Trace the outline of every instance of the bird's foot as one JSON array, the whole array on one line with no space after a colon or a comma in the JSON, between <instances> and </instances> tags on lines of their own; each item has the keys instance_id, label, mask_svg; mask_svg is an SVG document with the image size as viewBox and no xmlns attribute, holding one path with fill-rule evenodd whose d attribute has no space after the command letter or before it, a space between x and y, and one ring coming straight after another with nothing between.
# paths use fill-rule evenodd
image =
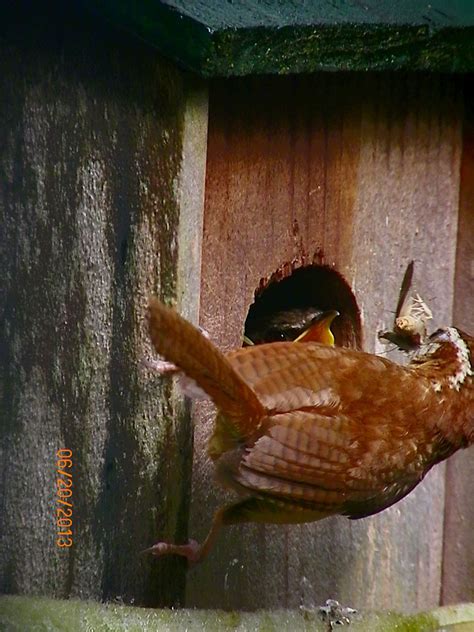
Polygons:
<instances>
[{"instance_id":1,"label":"bird's foot","mask_svg":"<svg viewBox=\"0 0 474 632\"><path fill-rule=\"evenodd\" d=\"M172 554L181 556L186 558L190 564L194 564L200 561L202 552L202 547L194 540L189 540L188 544L179 545L163 542L159 542L142 552L144 553L148 553L156 557L159 557Z\"/></svg>"},{"instance_id":2,"label":"bird's foot","mask_svg":"<svg viewBox=\"0 0 474 632\"><path fill-rule=\"evenodd\" d=\"M161 375L171 374L175 373L179 371L178 367L172 363L162 359L145 359L145 358L141 360L142 366L157 373Z\"/></svg>"},{"instance_id":3,"label":"bird's foot","mask_svg":"<svg viewBox=\"0 0 474 632\"><path fill-rule=\"evenodd\" d=\"M141 365L145 368L151 370L161 376L169 376L178 375L178 379L177 383L182 394L194 400L201 399L209 399L209 397L197 384L193 379L186 376L175 364L159 358L154 359L141 359Z\"/></svg>"},{"instance_id":4,"label":"bird's foot","mask_svg":"<svg viewBox=\"0 0 474 632\"><path fill-rule=\"evenodd\" d=\"M354 615L357 614L357 610L350 607L344 607L337 601L332 599L328 599L324 606L319 607L319 612L321 617L328 625L328 630L333 630L336 626L349 625Z\"/></svg>"}]
</instances>

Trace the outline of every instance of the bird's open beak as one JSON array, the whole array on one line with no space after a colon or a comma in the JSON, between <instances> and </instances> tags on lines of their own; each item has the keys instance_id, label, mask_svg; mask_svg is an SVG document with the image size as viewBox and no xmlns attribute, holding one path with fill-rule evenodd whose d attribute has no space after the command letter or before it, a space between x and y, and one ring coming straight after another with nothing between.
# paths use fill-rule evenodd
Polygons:
<instances>
[{"instance_id":1,"label":"bird's open beak","mask_svg":"<svg viewBox=\"0 0 474 632\"><path fill-rule=\"evenodd\" d=\"M323 312L323 313L315 319L308 329L307 329L294 340L294 342L319 342L330 346L334 346L334 337L330 327L335 318L340 315L338 311L334 310Z\"/></svg>"}]
</instances>

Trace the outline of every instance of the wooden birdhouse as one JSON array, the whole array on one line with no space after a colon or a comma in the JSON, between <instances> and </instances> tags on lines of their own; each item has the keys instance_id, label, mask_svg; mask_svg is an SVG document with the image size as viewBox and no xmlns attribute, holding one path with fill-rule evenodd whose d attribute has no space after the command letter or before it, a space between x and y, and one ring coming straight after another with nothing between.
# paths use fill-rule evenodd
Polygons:
<instances>
[{"instance_id":1,"label":"wooden birdhouse","mask_svg":"<svg viewBox=\"0 0 474 632\"><path fill-rule=\"evenodd\" d=\"M1 387L2 398L0 588L3 593L112 601L149 606L177 606L247 610L311 607L333 598L363 610L425 611L444 604L474 601L474 456L471 448L433 469L416 490L393 508L358 522L339 517L301 526L245 525L226 529L209 559L189 572L181 558L152 559L140 553L158 540L181 541L205 536L212 514L226 496L213 480L213 469L205 450L213 418L212 404L185 401L169 379L152 374L142 362L153 354L143 318L149 296L155 294L205 329L223 351L238 347L282 310L303 309L339 310L334 326L335 343L406 360L378 339L378 332L392 326L402 279L409 260L415 261L413 286L432 311L429 329L452 324L474 334L474 79L474 9L469 2L367 0L363 2L189 1L174 0L28 3L23 0L1 10L0 187L2 288Z\"/></svg>"}]
</instances>

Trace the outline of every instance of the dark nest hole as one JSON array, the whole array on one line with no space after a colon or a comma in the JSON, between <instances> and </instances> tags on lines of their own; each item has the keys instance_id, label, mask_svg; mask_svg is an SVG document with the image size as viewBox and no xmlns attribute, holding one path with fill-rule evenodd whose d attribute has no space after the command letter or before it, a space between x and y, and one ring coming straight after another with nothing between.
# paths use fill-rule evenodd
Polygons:
<instances>
[{"instance_id":1,"label":"dark nest hole","mask_svg":"<svg viewBox=\"0 0 474 632\"><path fill-rule=\"evenodd\" d=\"M300 331L305 329L308 318L319 311L337 310L340 314L333 322L331 328L337 346L361 348L361 332L360 313L354 296L349 286L342 276L333 269L326 266L311 265L299 268L280 280L273 280L257 289L254 303L250 306L245 325L245 336L255 343L270 342L286 339L292 339L298 335L298 326L301 325ZM295 329L295 335L284 334L285 329Z\"/></svg>"}]
</instances>

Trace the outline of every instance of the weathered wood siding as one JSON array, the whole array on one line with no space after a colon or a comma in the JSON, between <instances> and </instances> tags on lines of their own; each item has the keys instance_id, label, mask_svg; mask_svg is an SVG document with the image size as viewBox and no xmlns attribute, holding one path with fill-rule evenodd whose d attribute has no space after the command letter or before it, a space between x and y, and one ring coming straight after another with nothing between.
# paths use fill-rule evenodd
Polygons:
<instances>
[{"instance_id":1,"label":"weathered wood siding","mask_svg":"<svg viewBox=\"0 0 474 632\"><path fill-rule=\"evenodd\" d=\"M472 449L454 456L447 464L446 521L444 539L443 580L442 603L455 603L463 601L474 601L474 457ZM473 335L474 329L474 80L470 75L465 82L465 114L461 171L458 237L455 283L454 324Z\"/></svg>"},{"instance_id":2,"label":"weathered wood siding","mask_svg":"<svg viewBox=\"0 0 474 632\"><path fill-rule=\"evenodd\" d=\"M150 292L175 303L188 318L200 321L224 350L240 344L245 317L258 283L287 261L318 262L335 267L351 285L361 310L365 349L383 351L375 333L390 324L407 260L416 259L415 287L435 311L433 327L452 322L473 330L473 115L468 109L462 149L462 82L446 76L330 75L212 82L210 130L207 137L207 89L122 33L98 31L94 22L53 1L54 14L45 12L48 2L0 21L0 258L3 280L0 295L0 592L127 601L147 605L185 604L192 606L254 609L318 604L330 596L363 608L426 609L438 603L474 599L474 553L472 535L472 456L465 453L433 471L415 493L385 513L356 523L337 518L299 527L245 526L225 530L211 558L185 575L183 560L141 558L140 551L160 538L175 541L204 537L214 511L226 496L212 481L212 467L204 454L213 416L211 405L196 405L195 462L191 478L191 428L187 409L167 381L140 368L140 360L151 352L143 321L144 308ZM55 529L56 451L64 447L73 450L74 547L58 549ZM208 151L204 227L203 218L207 139ZM188 530L188 506L192 492L191 517Z\"/></svg>"},{"instance_id":3,"label":"weathered wood siding","mask_svg":"<svg viewBox=\"0 0 474 632\"><path fill-rule=\"evenodd\" d=\"M429 303L435 315L433 327L452 322L461 145L462 98L457 80L446 77L371 75L318 75L310 77L216 81L211 88L202 273L201 323L224 350L240 344L245 317L259 280L294 258L310 263L315 253L317 260L337 268L351 285L361 309L366 350L382 351L375 334L392 322L402 276L409 258L416 259L416 288ZM245 608L278 607L319 604L329 596L362 608L398 608L404 611L435 606L440 599L444 501L444 465L437 467L411 496L386 512L356 523L337 517L313 525L281 527L249 525L226 529L212 557L188 575L188 606ZM195 430L195 456L190 534L200 540L206 534L213 512L226 496L212 484L212 467L204 452L212 417L211 406L201 406L199 422Z\"/></svg>"},{"instance_id":4,"label":"weathered wood siding","mask_svg":"<svg viewBox=\"0 0 474 632\"><path fill-rule=\"evenodd\" d=\"M178 294L182 310L192 318L197 317L200 245L207 125L207 95L170 64L159 59L155 52L117 36L96 30L94 23L77 15L49 14L41 2L32 13L2 16L0 67L0 166L1 368L0 592L132 601L152 605L183 604L185 576L183 562L172 558L156 563L139 553L158 538L185 539L191 468L190 450L192 437L188 413L172 394L170 384L140 369L140 361L149 351L142 315L150 292L172 301ZM56 452L60 447L73 450L74 546L68 550L56 547Z\"/></svg>"}]
</instances>

